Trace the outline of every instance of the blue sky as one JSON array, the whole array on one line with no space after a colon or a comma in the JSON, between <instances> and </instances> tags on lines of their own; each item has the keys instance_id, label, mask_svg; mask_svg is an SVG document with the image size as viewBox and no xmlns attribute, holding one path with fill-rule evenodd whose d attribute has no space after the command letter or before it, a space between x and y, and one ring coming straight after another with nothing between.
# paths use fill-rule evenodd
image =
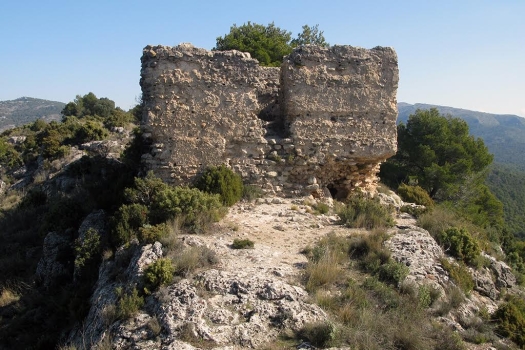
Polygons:
<instances>
[{"instance_id":1,"label":"blue sky","mask_svg":"<svg viewBox=\"0 0 525 350\"><path fill-rule=\"evenodd\" d=\"M128 0L57 1L8 0L0 2L0 100L9 100L25 96L68 102L91 91L98 96L111 98L123 109L131 109L140 93L140 58L143 47L149 44L176 45L182 42L190 42L199 47L210 49L214 46L216 37L226 34L232 24L240 25L248 21L263 24L272 22L296 36L304 24L318 24L330 44L345 44L370 48L380 45L394 47L398 54L400 73L398 101L437 104L489 112L525 115L525 0L421 0L297 1L293 0L237 1L162 0L143 2Z\"/></svg>"}]
</instances>

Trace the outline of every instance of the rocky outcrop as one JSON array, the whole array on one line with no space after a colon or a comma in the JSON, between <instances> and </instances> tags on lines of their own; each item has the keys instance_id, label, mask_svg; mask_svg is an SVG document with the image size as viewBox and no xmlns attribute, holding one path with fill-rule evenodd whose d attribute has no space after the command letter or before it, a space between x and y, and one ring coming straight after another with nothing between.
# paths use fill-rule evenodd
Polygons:
<instances>
[{"instance_id":1,"label":"rocky outcrop","mask_svg":"<svg viewBox=\"0 0 525 350\"><path fill-rule=\"evenodd\" d=\"M299 47L285 59L281 68L261 67L249 54L236 51L210 51L183 44L176 47L148 46L143 51L141 77L144 105L143 128L152 143L151 151L143 156L145 164L164 180L176 184L187 184L209 166L224 164L241 174L246 182L258 185L268 192L287 194L312 194L320 196L329 192L336 197L343 197L354 188L374 188L379 163L396 153L396 94L398 78L397 58L393 49L378 47L370 50L348 46L336 46L329 48L310 46Z\"/></svg>"},{"instance_id":2,"label":"rocky outcrop","mask_svg":"<svg viewBox=\"0 0 525 350\"><path fill-rule=\"evenodd\" d=\"M55 232L49 232L45 238L43 244L42 256L37 266L36 274L37 278L41 281L44 287L49 287L57 283L60 278L68 278L70 274L71 262L64 261L61 257L67 256L71 255L71 243L68 238Z\"/></svg>"},{"instance_id":3,"label":"rocky outcrop","mask_svg":"<svg viewBox=\"0 0 525 350\"><path fill-rule=\"evenodd\" d=\"M443 252L441 248L428 231L413 225L398 225L394 235L387 240L385 244L392 253L392 258L398 262L405 264L409 269L408 280L421 284L431 284L444 286L448 280L448 275L441 265L440 260L443 256Z\"/></svg>"}]
</instances>

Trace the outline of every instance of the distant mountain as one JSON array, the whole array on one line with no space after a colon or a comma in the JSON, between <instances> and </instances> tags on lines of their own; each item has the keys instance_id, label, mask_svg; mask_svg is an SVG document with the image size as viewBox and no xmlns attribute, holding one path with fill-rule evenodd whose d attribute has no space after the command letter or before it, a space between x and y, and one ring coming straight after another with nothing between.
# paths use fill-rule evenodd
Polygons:
<instances>
[{"instance_id":1,"label":"distant mountain","mask_svg":"<svg viewBox=\"0 0 525 350\"><path fill-rule=\"evenodd\" d=\"M17 99L8 101L0 101L0 132L11 128L29 123L39 119L43 119L48 121L61 119L61 110L65 107L65 103L40 99L27 97L22 97Z\"/></svg>"},{"instance_id":2,"label":"distant mountain","mask_svg":"<svg viewBox=\"0 0 525 350\"><path fill-rule=\"evenodd\" d=\"M426 104L411 104L400 102L398 106L399 113L398 118L398 122L406 122L409 115L414 113L418 109L424 109L437 108L442 115L449 115L460 118L466 121L469 126L471 134L475 136L483 139L490 151L495 157L495 162L511 165L518 169L525 170L525 119L516 115L494 114L473 111L464 109L442 106Z\"/></svg>"}]
</instances>

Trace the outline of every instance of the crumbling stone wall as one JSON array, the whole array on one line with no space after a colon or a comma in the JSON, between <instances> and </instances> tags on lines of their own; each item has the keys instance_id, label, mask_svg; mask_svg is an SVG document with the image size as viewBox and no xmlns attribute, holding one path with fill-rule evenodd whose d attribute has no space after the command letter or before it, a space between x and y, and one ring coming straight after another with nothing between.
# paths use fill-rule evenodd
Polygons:
<instances>
[{"instance_id":1,"label":"crumbling stone wall","mask_svg":"<svg viewBox=\"0 0 525 350\"><path fill-rule=\"evenodd\" d=\"M286 57L281 68L261 67L249 54L236 51L210 51L183 44L176 47L148 46L143 51L141 78L144 105L143 130L152 143L151 151L143 156L144 163L164 180L174 184L188 184L210 165L226 164L243 176L245 182L258 185L268 191L284 195L331 194L336 197L344 197L351 190L358 187L370 190L375 186L379 163L396 153L396 96L398 77L397 57L393 49L378 47L370 50L348 46L335 46L328 48L309 46L299 47Z\"/></svg>"}]
</instances>

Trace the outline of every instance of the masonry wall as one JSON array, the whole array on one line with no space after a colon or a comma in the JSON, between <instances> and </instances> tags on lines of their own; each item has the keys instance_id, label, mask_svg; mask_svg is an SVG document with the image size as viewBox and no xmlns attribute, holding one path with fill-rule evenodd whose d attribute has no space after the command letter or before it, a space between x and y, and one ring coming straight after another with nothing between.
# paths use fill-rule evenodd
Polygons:
<instances>
[{"instance_id":1,"label":"masonry wall","mask_svg":"<svg viewBox=\"0 0 525 350\"><path fill-rule=\"evenodd\" d=\"M336 46L329 48L310 46L300 47L286 58L281 68L260 67L249 54L236 51L210 51L183 44L176 47L148 46L143 51L141 78L144 105L143 130L152 143L151 151L143 156L144 163L164 180L174 184L188 184L208 166L225 164L243 176L245 182L257 185L267 191L283 195L302 195L306 194L343 196L356 187L369 189L375 185L379 163L396 153L396 95L398 78L397 57L391 48L377 48L370 50L348 46Z\"/></svg>"}]
</instances>

